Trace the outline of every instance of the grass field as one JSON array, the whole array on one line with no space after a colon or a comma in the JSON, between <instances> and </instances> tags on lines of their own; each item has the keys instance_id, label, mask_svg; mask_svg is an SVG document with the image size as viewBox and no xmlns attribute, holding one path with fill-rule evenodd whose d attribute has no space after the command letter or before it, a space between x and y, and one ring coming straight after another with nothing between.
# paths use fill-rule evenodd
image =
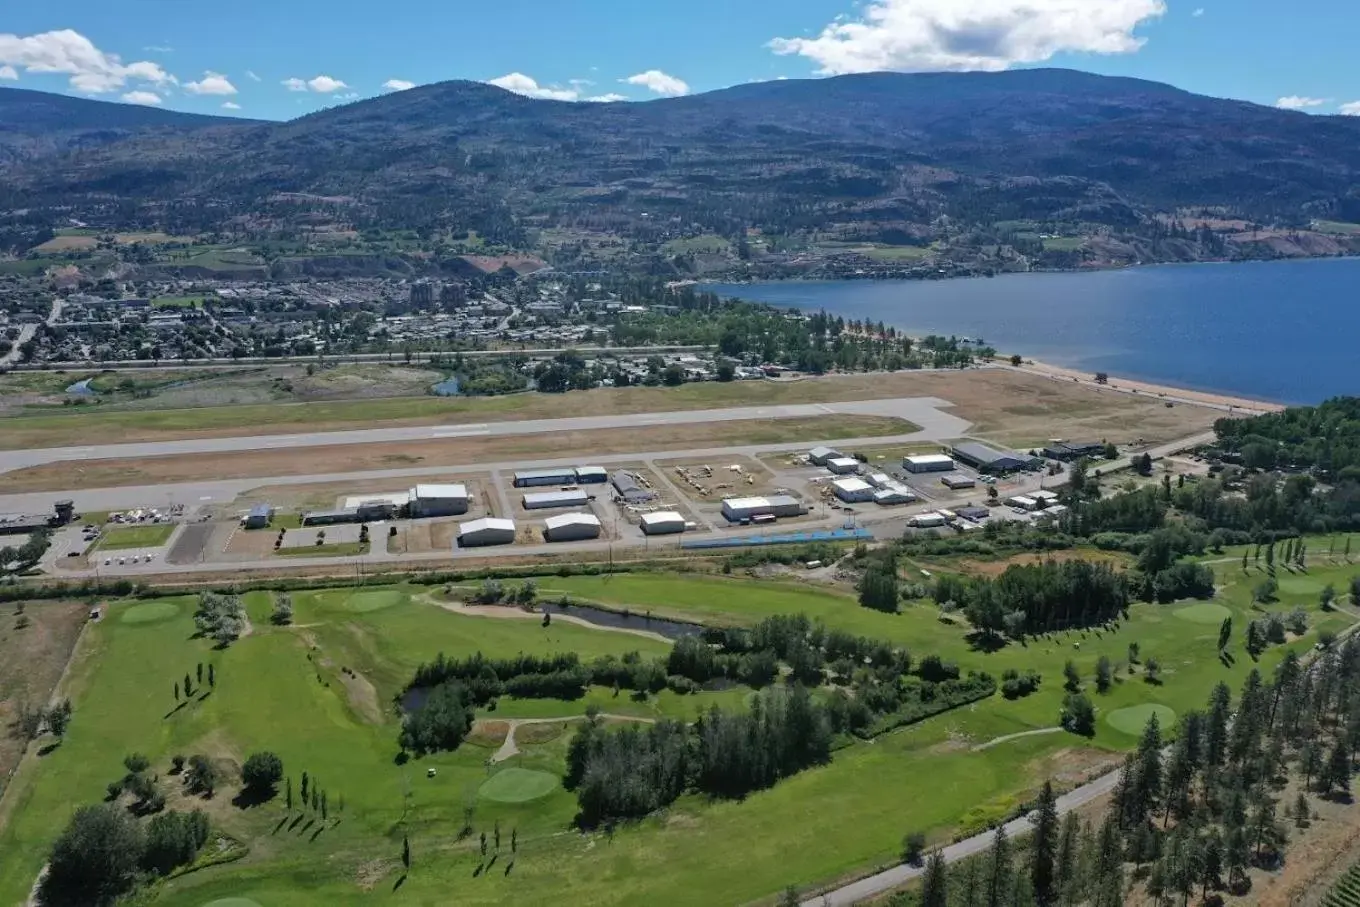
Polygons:
<instances>
[{"instance_id":1,"label":"grass field","mask_svg":"<svg viewBox=\"0 0 1360 907\"><path fill-rule=\"evenodd\" d=\"M281 548L274 552L275 556L286 557L354 557L367 553L369 549L369 543L353 542L355 543L343 543L316 545L296 548Z\"/></svg>"},{"instance_id":2,"label":"grass field","mask_svg":"<svg viewBox=\"0 0 1360 907\"><path fill-rule=\"evenodd\" d=\"M971 669L1037 668L1045 677L1040 692L1015 702L995 698L837 752L833 761L739 802L678 801L665 815L620 828L611 840L568 833L574 798L542 776L559 777L571 731L518 737L522 754L496 766L484 764L501 738L491 734L450 753L399 766L393 762L397 722L390 704L416 663L436 654L578 651L584 658L637 650L648 657L668 650L660 641L571 625L450 613L439 590L397 587L294 593L295 625L283 628L269 624L270 595L256 592L246 597L254 632L222 652L191 638L191 600L173 599L119 605L88 631L71 685L77 711L67 742L15 781L16 819L0 831L0 904L23 899L52 836L75 804L98 799L125 752L139 749L161 767L176 753L208 752L238 763L252 750L268 747L281 755L291 775L306 769L334 796L344 792L346 812L317 836L272 831L284 815L277 804L239 811L223 795L206 805L221 828L251 843L246 860L181 877L166 887L161 903L197 907L232 896L267 905L364 904L389 896L398 878L402 836L410 835L413 863L401 897L438 904L456 889L459 904L742 904L894 859L904 833L923 829L935 840L1004 816L1047 776L1071 785L1135 743L1147 713L1169 716L1200 707L1219 679L1236 688L1254 665L1241 646L1256 573L1237 564L1216 563L1222 590L1216 602L1235 618L1234 663L1215 658L1217 626L1180 616L1177 606L1138 605L1116 631L1058 634L988 653L970 649L960 624L942 621L934 606L919 602L897 616L866 611L850 597L799 583L656 574L541 579L539 593L747 625L769 614L802 612L845 630L904 643L919 656L935 651ZM748 693L740 689L688 697L665 694L643 703L597 688L577 702L503 700L487 719L581 715L589 705L622 715L690 717L713 702L737 707ZM1090 742L1063 733L1018 739L979 751L973 746L1006 734L1056 725L1062 697L1061 666L1074 659L1098 708L1098 735ZM518 829L519 847L510 873L504 849L492 872L478 871L477 839L457 840L465 805L473 807L475 830ZM210 695L174 712L171 683L201 660L214 665L218 682ZM1317 610L1316 595L1283 593L1271 610L1307 606L1315 627L1340 628L1351 618ZM1161 684L1148 683L1126 664L1128 644L1162 663ZM1118 681L1107 695L1093 691L1094 662L1102 654L1116 662ZM1299 579L1341 584L1354 568L1320 561ZM1269 672L1286 649L1275 646L1255 665ZM1292 645L1303 650L1316 638L1312 630Z\"/></svg>"},{"instance_id":3,"label":"grass field","mask_svg":"<svg viewBox=\"0 0 1360 907\"><path fill-rule=\"evenodd\" d=\"M902 262L917 261L932 256L932 249L927 247L905 246L885 246L867 249L864 254L873 260L888 262Z\"/></svg>"},{"instance_id":4,"label":"grass field","mask_svg":"<svg viewBox=\"0 0 1360 907\"><path fill-rule=\"evenodd\" d=\"M97 548L106 551L161 547L166 543L176 528L175 524L149 524L132 526L108 526L103 529Z\"/></svg>"}]
</instances>

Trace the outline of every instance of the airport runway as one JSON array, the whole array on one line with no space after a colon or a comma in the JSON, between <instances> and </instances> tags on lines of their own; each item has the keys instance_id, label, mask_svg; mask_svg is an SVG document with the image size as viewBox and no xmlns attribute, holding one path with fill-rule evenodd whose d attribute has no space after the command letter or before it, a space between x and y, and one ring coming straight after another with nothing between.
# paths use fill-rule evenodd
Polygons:
<instances>
[{"instance_id":1,"label":"airport runway","mask_svg":"<svg viewBox=\"0 0 1360 907\"><path fill-rule=\"evenodd\" d=\"M658 413L630 414L463 424L453 424L280 435L203 438L57 448L0 451L0 473L52 463L108 459L138 459L181 454L220 453L374 443L390 443L534 434L567 431L591 431L652 426L703 424L728 421L807 418L829 415L859 415L897 417L917 424L922 430L911 435L914 440L957 438L966 433L971 423L941 410L953 404L931 397L850 402L725 408ZM9 505L0 501L0 511L10 511Z\"/></svg>"}]
</instances>

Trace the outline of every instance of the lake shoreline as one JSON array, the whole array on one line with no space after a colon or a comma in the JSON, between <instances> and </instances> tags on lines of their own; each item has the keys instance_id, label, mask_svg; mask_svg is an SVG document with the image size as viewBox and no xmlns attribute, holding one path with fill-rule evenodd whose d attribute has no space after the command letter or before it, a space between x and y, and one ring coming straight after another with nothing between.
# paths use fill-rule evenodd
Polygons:
<instances>
[{"instance_id":1,"label":"lake shoreline","mask_svg":"<svg viewBox=\"0 0 1360 907\"><path fill-rule=\"evenodd\" d=\"M1001 365L996 366L1030 374L1037 374L1054 380L1075 382L1099 391L1119 392L1162 399L1170 402L1224 409L1225 415L1246 416L1283 411L1287 406L1276 402L1226 394L1202 391L1173 385L1156 383L1110 374L1105 384L1096 383L1094 375L1065 367L1026 358L1021 366Z\"/></svg>"}]
</instances>

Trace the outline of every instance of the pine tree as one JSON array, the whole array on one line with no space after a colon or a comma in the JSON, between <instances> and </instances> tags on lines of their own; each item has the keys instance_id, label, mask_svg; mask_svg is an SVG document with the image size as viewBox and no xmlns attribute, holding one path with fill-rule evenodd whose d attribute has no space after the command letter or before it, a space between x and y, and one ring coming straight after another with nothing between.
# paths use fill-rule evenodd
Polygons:
<instances>
[{"instance_id":1,"label":"pine tree","mask_svg":"<svg viewBox=\"0 0 1360 907\"><path fill-rule=\"evenodd\" d=\"M946 863L941 852L937 850L928 858L924 872L920 902L920 907L948 907L948 883Z\"/></svg>"},{"instance_id":2,"label":"pine tree","mask_svg":"<svg viewBox=\"0 0 1360 907\"><path fill-rule=\"evenodd\" d=\"M1224 861L1224 845L1222 837L1217 827L1210 827L1201 844L1200 876L1199 881L1201 885L1201 900L1205 899L1209 888L1220 888Z\"/></svg>"},{"instance_id":3,"label":"pine tree","mask_svg":"<svg viewBox=\"0 0 1360 907\"><path fill-rule=\"evenodd\" d=\"M1071 693L1076 693L1080 691L1081 685L1080 675L1073 661L1069 659L1065 663L1063 671L1065 679L1064 689Z\"/></svg>"},{"instance_id":4,"label":"pine tree","mask_svg":"<svg viewBox=\"0 0 1360 907\"><path fill-rule=\"evenodd\" d=\"M1244 550L1242 561L1242 570L1245 574L1248 570L1248 561L1249 563L1248 553Z\"/></svg>"},{"instance_id":5,"label":"pine tree","mask_svg":"<svg viewBox=\"0 0 1360 907\"><path fill-rule=\"evenodd\" d=\"M1230 616L1224 618L1220 628L1217 648L1220 652L1226 649L1231 639L1232 631L1232 617Z\"/></svg>"},{"instance_id":6,"label":"pine tree","mask_svg":"<svg viewBox=\"0 0 1360 907\"><path fill-rule=\"evenodd\" d=\"M190 676L187 672L183 680L183 685L184 695L187 700L192 694L192 685Z\"/></svg>"},{"instance_id":7,"label":"pine tree","mask_svg":"<svg viewBox=\"0 0 1360 907\"><path fill-rule=\"evenodd\" d=\"M320 805L320 809L323 822L328 819L328 804L326 792L324 790L321 795Z\"/></svg>"},{"instance_id":8,"label":"pine tree","mask_svg":"<svg viewBox=\"0 0 1360 907\"><path fill-rule=\"evenodd\" d=\"M499 820L496 820L494 826L494 850L499 853L501 840L499 824Z\"/></svg>"},{"instance_id":9,"label":"pine tree","mask_svg":"<svg viewBox=\"0 0 1360 907\"><path fill-rule=\"evenodd\" d=\"M1246 828L1240 825L1224 825L1227 829L1227 837L1225 843L1224 861L1227 868L1227 879L1229 887L1235 886L1240 879L1244 878L1250 861L1250 845L1248 840Z\"/></svg>"},{"instance_id":10,"label":"pine tree","mask_svg":"<svg viewBox=\"0 0 1360 907\"><path fill-rule=\"evenodd\" d=\"M1158 800L1162 790L1162 772L1161 757L1162 741L1159 719L1153 713L1145 726L1137 751L1136 795L1133 804L1135 813L1133 817L1135 824L1145 822Z\"/></svg>"},{"instance_id":11,"label":"pine tree","mask_svg":"<svg viewBox=\"0 0 1360 907\"><path fill-rule=\"evenodd\" d=\"M180 699L180 686L178 680L174 684L174 698L177 703Z\"/></svg>"},{"instance_id":12,"label":"pine tree","mask_svg":"<svg viewBox=\"0 0 1360 907\"><path fill-rule=\"evenodd\" d=\"M964 877L961 884L961 902L960 907L982 907L983 897L982 864L981 859L972 859L965 863Z\"/></svg>"},{"instance_id":13,"label":"pine tree","mask_svg":"<svg viewBox=\"0 0 1360 907\"><path fill-rule=\"evenodd\" d=\"M1265 556L1265 560L1267 572L1271 577L1275 575L1274 563L1275 557L1275 543L1271 541L1266 549Z\"/></svg>"},{"instance_id":14,"label":"pine tree","mask_svg":"<svg viewBox=\"0 0 1360 907\"><path fill-rule=\"evenodd\" d=\"M301 776L301 788L300 790L301 798L304 808L309 803L309 778L308 773L304 770Z\"/></svg>"},{"instance_id":15,"label":"pine tree","mask_svg":"<svg viewBox=\"0 0 1360 907\"><path fill-rule=\"evenodd\" d=\"M1080 868L1079 864L1081 855L1080 824L1074 812L1069 812L1063 821L1060 833L1055 861L1055 872L1059 903L1067 905L1075 904L1079 899L1080 883Z\"/></svg>"},{"instance_id":16,"label":"pine tree","mask_svg":"<svg viewBox=\"0 0 1360 907\"><path fill-rule=\"evenodd\" d=\"M1039 905L1048 907L1056 902L1059 889L1056 860L1060 827L1055 795L1050 781L1046 781L1041 791L1031 820L1034 829L1031 841L1030 879L1034 898Z\"/></svg>"},{"instance_id":17,"label":"pine tree","mask_svg":"<svg viewBox=\"0 0 1360 907\"><path fill-rule=\"evenodd\" d=\"M1300 790L1296 800L1294 816L1297 827L1304 828L1308 826L1311 816L1311 808L1306 793Z\"/></svg>"},{"instance_id":18,"label":"pine tree","mask_svg":"<svg viewBox=\"0 0 1360 907\"><path fill-rule=\"evenodd\" d=\"M403 843L402 862L404 867L409 869L411 863L411 859L409 843L409 837L404 835L403 838Z\"/></svg>"},{"instance_id":19,"label":"pine tree","mask_svg":"<svg viewBox=\"0 0 1360 907\"><path fill-rule=\"evenodd\" d=\"M517 853L517 828L512 828L511 839L511 847L512 853Z\"/></svg>"},{"instance_id":20,"label":"pine tree","mask_svg":"<svg viewBox=\"0 0 1360 907\"><path fill-rule=\"evenodd\" d=\"M293 808L293 791L291 777L286 778L285 791L285 798L286 810L291 812Z\"/></svg>"},{"instance_id":21,"label":"pine tree","mask_svg":"<svg viewBox=\"0 0 1360 907\"><path fill-rule=\"evenodd\" d=\"M197 664L196 674L196 678L199 685L201 686L203 682L203 677L204 671L202 661Z\"/></svg>"},{"instance_id":22,"label":"pine tree","mask_svg":"<svg viewBox=\"0 0 1360 907\"><path fill-rule=\"evenodd\" d=\"M1349 789L1351 777L1350 760L1343 741L1338 740L1333 747L1324 772L1322 785L1325 793L1330 794L1338 790L1344 791Z\"/></svg>"},{"instance_id":23,"label":"pine tree","mask_svg":"<svg viewBox=\"0 0 1360 907\"><path fill-rule=\"evenodd\" d=\"M986 907L1007 907L1007 899L1012 890L1011 873L1011 846L1003 826L998 826L993 837L993 843L988 855L985 897L983 902Z\"/></svg>"},{"instance_id":24,"label":"pine tree","mask_svg":"<svg viewBox=\"0 0 1360 907\"><path fill-rule=\"evenodd\" d=\"M215 688L215 672L214 667L211 663L208 668L208 684L210 688Z\"/></svg>"},{"instance_id":25,"label":"pine tree","mask_svg":"<svg viewBox=\"0 0 1360 907\"><path fill-rule=\"evenodd\" d=\"M314 812L319 810L320 804L320 796L319 785L313 783L311 793L311 807Z\"/></svg>"}]
</instances>

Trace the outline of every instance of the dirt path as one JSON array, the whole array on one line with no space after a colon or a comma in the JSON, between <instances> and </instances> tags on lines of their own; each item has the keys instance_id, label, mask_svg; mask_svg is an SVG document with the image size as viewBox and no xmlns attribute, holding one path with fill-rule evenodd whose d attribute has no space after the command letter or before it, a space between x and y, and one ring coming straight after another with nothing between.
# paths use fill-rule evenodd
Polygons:
<instances>
[{"instance_id":1,"label":"dirt path","mask_svg":"<svg viewBox=\"0 0 1360 907\"><path fill-rule=\"evenodd\" d=\"M1014 733L998 737L973 747L972 752L983 751L1012 740L1063 732L1063 727L1055 726Z\"/></svg>"},{"instance_id":2,"label":"dirt path","mask_svg":"<svg viewBox=\"0 0 1360 907\"><path fill-rule=\"evenodd\" d=\"M499 763L521 753L516 743L516 731L520 726L535 724L569 723L587 719L583 714L574 716L524 719L500 719L506 721L508 728L505 739L498 751L490 758L493 763ZM605 713L600 713L598 717L611 720L654 724L655 719L636 716L629 716Z\"/></svg>"},{"instance_id":3,"label":"dirt path","mask_svg":"<svg viewBox=\"0 0 1360 907\"><path fill-rule=\"evenodd\" d=\"M452 613L496 619L519 620L535 620L541 622L543 615L538 612L526 611L516 606L496 605L470 605L465 603L439 601L431 594L416 597ZM551 619L554 623L560 621L599 631L628 634L665 643L672 641L660 633L638 629L603 626L573 615L553 614Z\"/></svg>"}]
</instances>

